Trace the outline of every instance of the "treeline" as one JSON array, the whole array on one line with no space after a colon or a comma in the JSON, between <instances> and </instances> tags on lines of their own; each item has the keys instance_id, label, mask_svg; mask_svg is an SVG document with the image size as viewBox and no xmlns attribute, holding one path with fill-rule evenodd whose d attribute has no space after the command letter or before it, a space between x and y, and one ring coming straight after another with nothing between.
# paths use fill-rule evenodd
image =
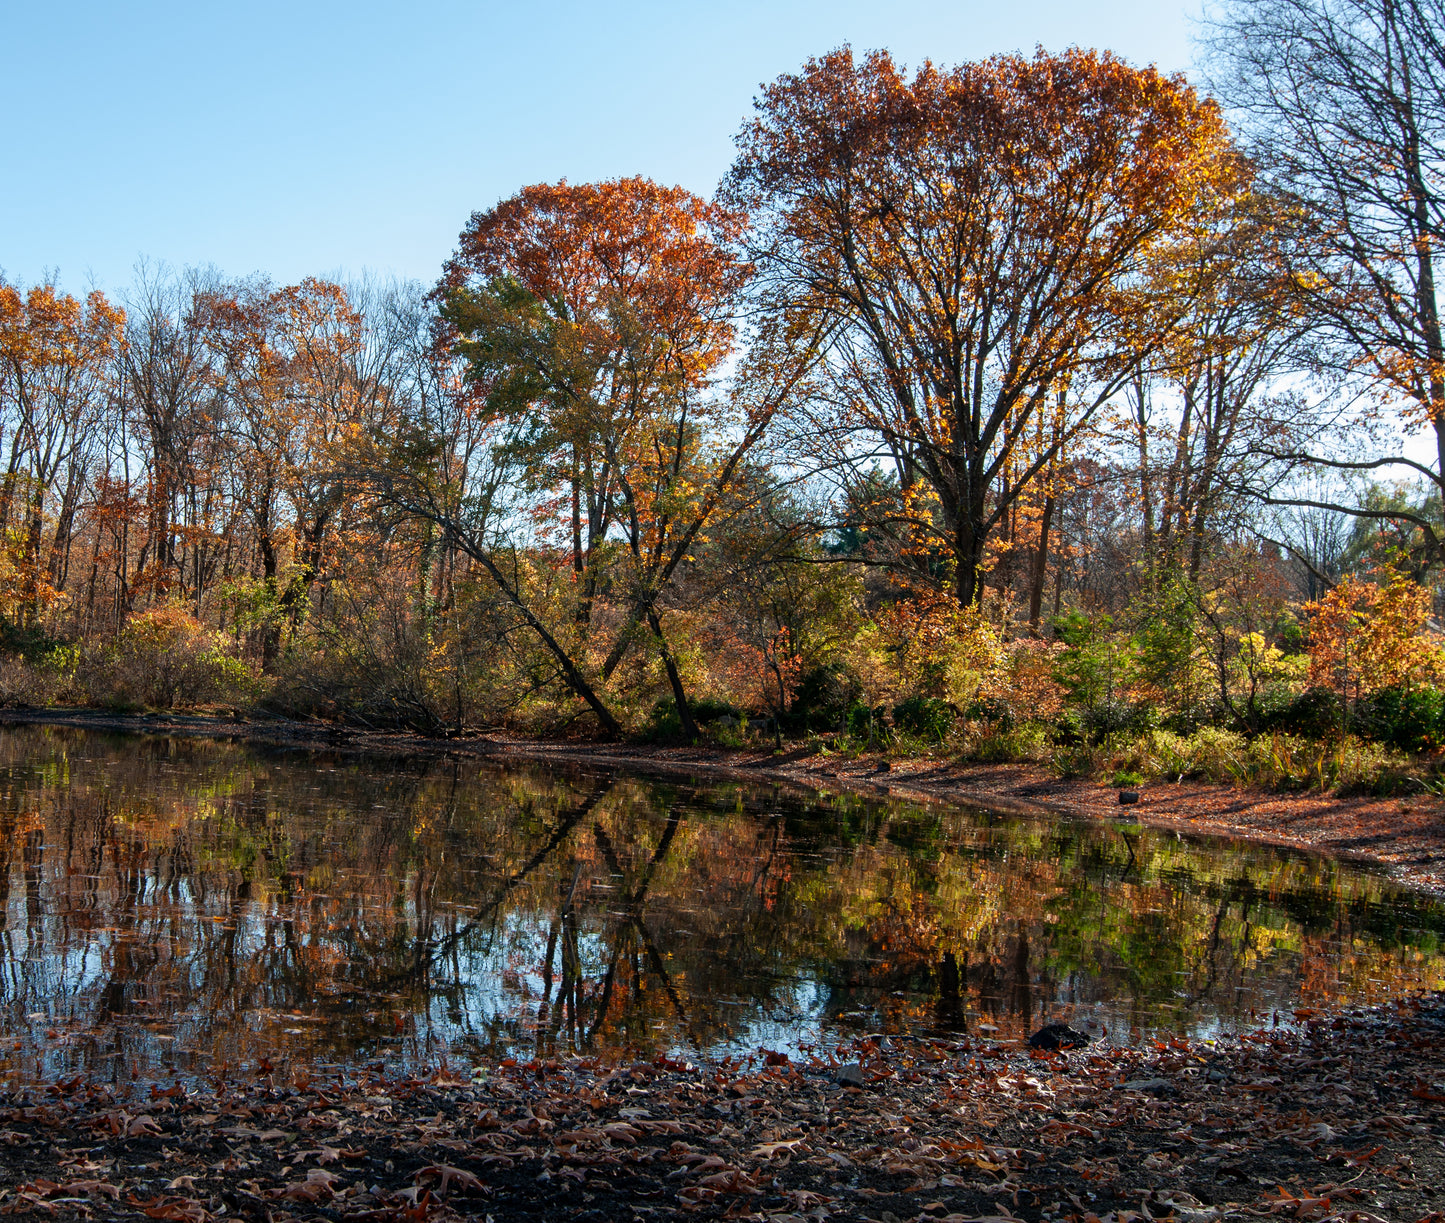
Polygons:
<instances>
[{"instance_id":1,"label":"treeline","mask_svg":"<svg viewBox=\"0 0 1445 1223\"><path fill-rule=\"evenodd\" d=\"M1432 262L1443 223L1445 12L1437 2L1267 0L1217 10L1210 91L1082 49L904 72L886 54L837 51L766 87L738 137L737 160L712 200L643 179L532 186L470 219L436 286L309 279L292 286L149 266L120 300L70 297L54 285L0 285L0 588L6 700L253 704L438 733L488 725L731 739L760 717L772 733L836 732L863 745L913 737L992 756L1129 749L1142 760L1245 758L1262 732L1343 743L1365 734L1419 752L1445 733L1432 617L1440 550L1445 361Z\"/></svg>"}]
</instances>

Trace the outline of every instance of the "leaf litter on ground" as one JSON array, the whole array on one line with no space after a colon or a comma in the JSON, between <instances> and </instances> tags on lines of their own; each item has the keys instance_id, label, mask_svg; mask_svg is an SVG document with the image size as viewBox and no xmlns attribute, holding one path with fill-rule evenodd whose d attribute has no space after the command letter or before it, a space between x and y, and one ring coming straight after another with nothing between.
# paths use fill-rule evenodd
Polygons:
<instances>
[{"instance_id":1,"label":"leaf litter on ground","mask_svg":"<svg viewBox=\"0 0 1445 1223\"><path fill-rule=\"evenodd\" d=\"M794 1059L772 1051L701 1066L667 1057L500 1059L481 1079L441 1069L427 1076L395 1077L357 1066L322 1077L261 1063L248 1072L193 1085L103 1084L79 1077L0 1092L0 1212L64 1218L295 1223L304 1220L446 1223L454 1218L602 1221L719 1218L785 1223L855 1220L885 1223L1205 1223L1270 1219L1320 1223L1445 1223L1445 995L1422 995L1331 1014L1301 1010L1294 1023L1202 1041L1175 1039L1052 1050L982 1039L860 1038ZM861 1067L861 1084L837 1073L842 1065Z\"/></svg>"}]
</instances>

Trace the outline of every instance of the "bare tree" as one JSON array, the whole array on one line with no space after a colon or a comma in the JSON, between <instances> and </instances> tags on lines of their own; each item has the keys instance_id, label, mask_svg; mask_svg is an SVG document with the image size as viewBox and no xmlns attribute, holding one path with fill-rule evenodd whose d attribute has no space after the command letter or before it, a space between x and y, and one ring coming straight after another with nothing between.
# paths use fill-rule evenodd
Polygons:
<instances>
[{"instance_id":1,"label":"bare tree","mask_svg":"<svg viewBox=\"0 0 1445 1223\"><path fill-rule=\"evenodd\" d=\"M1431 430L1435 441L1433 459L1422 463L1405 453L1361 454L1323 442L1286 448L1277 456L1294 465L1327 466L1341 472L1402 471L1424 476L1438 495L1445 486L1445 334L1442 330L1436 268L1445 221L1445 8L1442 0L1223 0L1214 11L1208 45L1215 89L1236 114L1262 172L1288 206L1287 270L1300 310L1316 324L1338 371L1365 381L1373 409L1397 408L1406 431ZM1445 542L1424 515L1319 500L1306 492L1279 492L1260 486L1261 498L1272 505L1314 507L1382 519L1402 517L1419 527L1437 559Z\"/></svg>"},{"instance_id":2,"label":"bare tree","mask_svg":"<svg viewBox=\"0 0 1445 1223\"><path fill-rule=\"evenodd\" d=\"M215 288L216 276L213 272L189 270L175 275L163 266L141 263L133 291L127 296L127 342L121 360L121 391L128 416L137 429L150 486L146 491L147 537L138 560L138 569L153 568L152 592L162 599L175 582L187 593L198 614L219 532L215 528L214 446L215 418L212 357L193 313L197 296Z\"/></svg>"},{"instance_id":3,"label":"bare tree","mask_svg":"<svg viewBox=\"0 0 1445 1223\"><path fill-rule=\"evenodd\" d=\"M1159 295L1179 303L1181 325L1150 368L1142 367L1126 394L1119 422L1128 447L1133 450L1145 567L1153 584L1169 573L1182 573L1195 580L1218 532L1237 527L1244 505L1240 490L1275 463L1268 452L1298 433L1298 420L1311 414L1302 396L1285 392L1281 382L1306 367L1308 322L1298 314L1279 281L1275 242L1277 208L1271 199L1245 191L1227 207L1208 217L1157 261L1152 274Z\"/></svg>"}]
</instances>

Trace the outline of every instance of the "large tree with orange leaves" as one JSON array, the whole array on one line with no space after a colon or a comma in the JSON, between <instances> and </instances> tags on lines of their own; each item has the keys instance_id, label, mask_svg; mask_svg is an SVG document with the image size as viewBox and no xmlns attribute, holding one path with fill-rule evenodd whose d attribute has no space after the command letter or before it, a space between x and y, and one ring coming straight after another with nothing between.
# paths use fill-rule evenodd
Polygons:
<instances>
[{"instance_id":1,"label":"large tree with orange leaves","mask_svg":"<svg viewBox=\"0 0 1445 1223\"><path fill-rule=\"evenodd\" d=\"M576 585L572 626L578 655L594 647L591 621L606 552L608 581L623 610L620 627L599 654L601 676L607 679L639 636L650 637L661 656L685 729L695 733L679 668L664 631L659 600L728 496L772 415L806 367L808 353L757 338L743 377L721 385L725 364L737 354L737 315L751 270L731 249L743 229L740 215L684 191L633 178L594 184L533 186L470 221L439 289L451 336L504 439L488 456L514 464L526 488L532 541L570 566ZM570 656L564 669L570 683L601 716L600 699ZM561 631L548 630L548 649L562 651Z\"/></svg>"},{"instance_id":2,"label":"large tree with orange leaves","mask_svg":"<svg viewBox=\"0 0 1445 1223\"><path fill-rule=\"evenodd\" d=\"M1046 472L1167 326L1167 312L1146 309L1140 278L1143 257L1227 175L1227 136L1218 112L1183 81L1091 51L998 57L948 70L927 63L910 79L881 51L858 62L845 47L766 87L742 134L726 197L755 218L754 250L772 308L790 316L812 316L828 329L834 387L823 424L843 448L870 446L896 464L915 511L912 526L919 550L950 557L956 594L965 604L979 598L989 540L1017 497ZM1062 405L1068 417L1022 464L1015 462L1039 415Z\"/></svg>"}]
</instances>

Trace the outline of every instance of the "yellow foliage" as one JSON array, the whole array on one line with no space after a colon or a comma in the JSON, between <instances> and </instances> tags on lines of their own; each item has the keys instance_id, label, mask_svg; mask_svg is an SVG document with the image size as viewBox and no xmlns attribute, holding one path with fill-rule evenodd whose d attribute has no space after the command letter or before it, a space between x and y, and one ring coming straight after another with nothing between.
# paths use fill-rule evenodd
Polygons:
<instances>
[{"instance_id":1,"label":"yellow foliage","mask_svg":"<svg viewBox=\"0 0 1445 1223\"><path fill-rule=\"evenodd\" d=\"M964 607L946 595L928 595L902 601L884 610L859 636L860 655L858 669L870 702L891 703L913 693L947 700L964 707L977 699L1008 658L997 631L975 606Z\"/></svg>"}]
</instances>

